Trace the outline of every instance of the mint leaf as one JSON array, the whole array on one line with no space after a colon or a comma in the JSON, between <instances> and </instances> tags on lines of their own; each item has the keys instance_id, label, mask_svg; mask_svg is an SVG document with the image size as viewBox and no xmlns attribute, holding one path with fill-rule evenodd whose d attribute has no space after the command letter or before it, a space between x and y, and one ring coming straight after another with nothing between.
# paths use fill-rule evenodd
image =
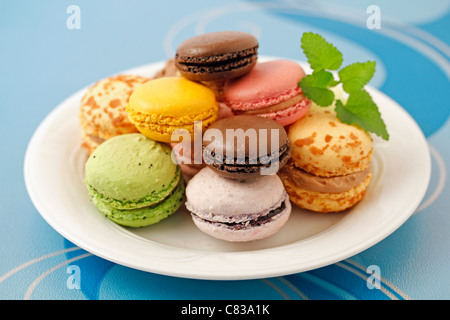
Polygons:
<instances>
[{"instance_id":1,"label":"mint leaf","mask_svg":"<svg viewBox=\"0 0 450 320\"><path fill-rule=\"evenodd\" d=\"M376 63L373 61L369 61L362 63L356 62L345 67L341 69L338 73L340 80L343 85L343 89L348 93L355 91L360 91L370 80L373 76L375 72L375 67Z\"/></svg>"},{"instance_id":2,"label":"mint leaf","mask_svg":"<svg viewBox=\"0 0 450 320\"><path fill-rule=\"evenodd\" d=\"M307 87L303 88L302 86L302 89L305 95L306 96L313 101L318 105L324 107L326 107L332 104L334 100L334 94L332 90L325 88L311 87ZM310 98L312 97L316 97L314 99Z\"/></svg>"},{"instance_id":3,"label":"mint leaf","mask_svg":"<svg viewBox=\"0 0 450 320\"><path fill-rule=\"evenodd\" d=\"M332 83L334 79L333 74L330 72L323 70L319 70L321 71L313 72L313 73L302 78L301 82L307 83L308 85L321 88L325 88L329 87Z\"/></svg>"},{"instance_id":4,"label":"mint leaf","mask_svg":"<svg viewBox=\"0 0 450 320\"><path fill-rule=\"evenodd\" d=\"M367 131L375 134L386 140L389 140L389 135L386 129L386 125L382 119L377 106L368 92L364 90L354 91L350 94L346 104L345 105L339 100L336 101L335 110L341 122L352 125L356 125Z\"/></svg>"},{"instance_id":5,"label":"mint leaf","mask_svg":"<svg viewBox=\"0 0 450 320\"><path fill-rule=\"evenodd\" d=\"M335 47L318 34L310 32L303 34L301 40L301 47L313 71L313 73L302 78L298 85L302 90L305 96L320 106L326 107L332 104L335 98L334 92L328 89L342 83L344 89L349 95L348 102L344 105L343 101L337 100L335 106L335 110L338 118L344 123L356 125L368 132L374 133L386 140L390 139L386 126L376 105L369 94L363 89L373 76L375 71L375 61L369 61L362 63L357 62L349 65L338 71L339 80L335 80L332 73L326 70L337 70L341 67L343 60L342 53Z\"/></svg>"},{"instance_id":6,"label":"mint leaf","mask_svg":"<svg viewBox=\"0 0 450 320\"><path fill-rule=\"evenodd\" d=\"M330 43L328 43L321 35L309 32L308 33L304 33L301 39L301 47L308 60L308 62L314 71L318 71L326 69L331 70L335 70L339 69L343 61L342 54L339 50Z\"/></svg>"},{"instance_id":7,"label":"mint leaf","mask_svg":"<svg viewBox=\"0 0 450 320\"><path fill-rule=\"evenodd\" d=\"M302 90L306 97L313 101L320 106L325 107L331 105L334 100L334 93L330 90L328 88L331 84L335 82L332 73L324 70L320 70L304 77L301 80L298 84Z\"/></svg>"}]
</instances>

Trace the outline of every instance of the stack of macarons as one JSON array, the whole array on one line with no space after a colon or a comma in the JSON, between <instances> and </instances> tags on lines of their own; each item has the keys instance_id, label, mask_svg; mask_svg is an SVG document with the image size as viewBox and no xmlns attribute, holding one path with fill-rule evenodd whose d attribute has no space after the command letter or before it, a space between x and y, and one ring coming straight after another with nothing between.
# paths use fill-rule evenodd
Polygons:
<instances>
[{"instance_id":1,"label":"stack of macarons","mask_svg":"<svg viewBox=\"0 0 450 320\"><path fill-rule=\"evenodd\" d=\"M239 115L253 115L271 119L286 127L303 117L312 103L303 94L297 83L306 75L304 71L298 63L288 60L278 60L266 62L258 62L258 40L250 33L238 31L221 31L199 35L188 39L179 44L175 56L169 60L162 73L166 70L168 65L175 66L178 70L177 75L182 78L202 84L211 89L214 93L218 107L217 120ZM181 162L183 166L183 172L191 176L205 165L193 165L188 156L189 151L186 145L184 154L178 157L182 162L185 158L188 163Z\"/></svg>"},{"instance_id":2,"label":"stack of macarons","mask_svg":"<svg viewBox=\"0 0 450 320\"><path fill-rule=\"evenodd\" d=\"M202 169L189 181L186 191L186 207L191 212L193 220L199 229L213 237L229 241L248 241L265 238L277 232L286 222L291 212L291 205L281 180L276 174L280 168L284 166L290 157L290 149L284 125L288 124L287 116L294 120L293 113L298 118L303 116L310 104L300 93L297 84L305 74L298 64L282 60L267 64L257 64L259 43L253 35L244 32L226 31L205 34L188 39L179 45L175 57L175 63L181 75L190 80L200 82L213 90L217 101L229 109L229 116L222 117L211 124L204 133L202 141L203 159L207 167ZM277 78L289 75L289 79L277 87L271 86L272 80L268 81L272 70ZM248 113L240 115L237 111L244 104ZM300 114L293 108L302 109ZM301 108L297 105L304 100Z\"/></svg>"},{"instance_id":3,"label":"stack of macarons","mask_svg":"<svg viewBox=\"0 0 450 320\"><path fill-rule=\"evenodd\" d=\"M178 210L184 201L195 225L203 232L215 238L228 241L250 241L269 237L283 228L291 213L291 202L304 209L316 212L336 212L350 208L363 198L371 177L372 140L365 132L356 127L342 124L333 112L327 109L316 111L297 84L306 74L298 63L286 59L258 62L258 40L249 33L237 31L223 31L204 34L186 40L178 46L176 53L152 79L136 76L118 76L105 79L88 89L82 101L80 115L84 144L90 155L85 167L85 182L92 201L107 218L121 225L133 227L148 226L166 218Z\"/></svg>"},{"instance_id":4,"label":"stack of macarons","mask_svg":"<svg viewBox=\"0 0 450 320\"><path fill-rule=\"evenodd\" d=\"M200 230L213 237L227 241L240 242L262 239L272 235L279 231L287 221L291 212L291 204L280 177L276 174L286 163L290 157L289 143L285 129L277 122L266 118L249 115L243 115L222 119L214 123L206 130L203 140L203 158L208 167L204 168L189 181L186 190L186 207L191 213L193 221Z\"/></svg>"},{"instance_id":5,"label":"stack of macarons","mask_svg":"<svg viewBox=\"0 0 450 320\"><path fill-rule=\"evenodd\" d=\"M232 115L251 114L270 118L285 126L293 123L306 114L312 102L306 98L298 86L298 82L306 75L300 64L290 60L277 60L266 62L258 62L258 40L249 33L237 31L223 31L199 35L186 40L179 45L174 60L176 66L183 77L195 81L199 81L211 88L215 93L217 101L229 109Z\"/></svg>"}]
</instances>

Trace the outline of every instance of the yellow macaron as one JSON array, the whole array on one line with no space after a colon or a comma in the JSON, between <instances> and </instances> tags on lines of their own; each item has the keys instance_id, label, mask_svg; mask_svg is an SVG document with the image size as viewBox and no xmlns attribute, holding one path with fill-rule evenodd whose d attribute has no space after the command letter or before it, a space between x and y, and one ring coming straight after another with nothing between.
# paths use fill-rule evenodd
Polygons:
<instances>
[{"instance_id":1,"label":"yellow macaron","mask_svg":"<svg viewBox=\"0 0 450 320\"><path fill-rule=\"evenodd\" d=\"M195 122L200 122L202 132L213 122L217 119L218 111L218 105L213 91L205 86L196 82L191 81L181 77L165 77L153 80L141 86L134 91L130 97L127 107L128 115L131 121L141 133L154 140L164 142L178 142L181 140L177 135L176 129L184 129L192 135L194 132L194 126Z\"/></svg>"}]
</instances>

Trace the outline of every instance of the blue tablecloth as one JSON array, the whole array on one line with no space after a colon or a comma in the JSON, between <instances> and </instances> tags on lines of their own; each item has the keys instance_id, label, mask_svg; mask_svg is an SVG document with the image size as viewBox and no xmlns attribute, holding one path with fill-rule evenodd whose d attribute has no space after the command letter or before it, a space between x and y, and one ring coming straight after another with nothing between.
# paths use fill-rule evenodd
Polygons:
<instances>
[{"instance_id":1,"label":"blue tablecloth","mask_svg":"<svg viewBox=\"0 0 450 320\"><path fill-rule=\"evenodd\" d=\"M0 177L0 299L303 299L450 299L450 184L446 178L450 161L450 93L450 0L366 1L355 0L277 1L195 1L81 0L2 1L0 8L0 105L2 117L0 135L2 149ZM120 71L172 57L179 41L200 33L236 29L252 32L260 39L260 54L305 60L300 48L300 36L305 31L319 32L344 52L345 64L357 61L376 60L377 72L370 84L399 102L415 119L427 138L432 156L432 174L429 188L421 205L413 216L393 234L367 250L345 260L316 270L273 278L235 281L215 281L184 279L139 271L110 262L89 253L69 242L49 226L34 207L27 193L23 172L25 150L36 128L49 112L68 96L88 84ZM84 271L80 289L67 284L72 260ZM368 266L377 266L381 272L381 289L372 289L368 285ZM73 13L71 5L76 5L80 14L80 22L69 19ZM374 19L377 9L380 13L378 22Z\"/></svg>"}]
</instances>

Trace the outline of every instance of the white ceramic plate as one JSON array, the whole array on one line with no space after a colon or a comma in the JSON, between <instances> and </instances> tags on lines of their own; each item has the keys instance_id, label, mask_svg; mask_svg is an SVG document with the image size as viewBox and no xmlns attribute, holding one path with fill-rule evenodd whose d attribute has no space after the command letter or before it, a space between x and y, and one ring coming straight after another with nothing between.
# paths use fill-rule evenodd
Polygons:
<instances>
[{"instance_id":1,"label":"white ceramic plate","mask_svg":"<svg viewBox=\"0 0 450 320\"><path fill-rule=\"evenodd\" d=\"M124 228L106 219L90 202L83 180L84 165L88 154L82 149L78 113L80 100L85 91L85 87L67 99L54 109L39 126L29 144L26 154L24 168L25 181L30 196L39 213L53 228L70 241L93 254L122 265L149 272L187 278L232 280L271 277L306 271L331 264L352 256L377 243L392 233L407 220L419 205L426 191L430 179L431 163L427 142L417 124L405 110L384 94L372 88L367 88L379 107L390 134L389 142L374 137L373 178L364 199L352 209L344 213L317 214L304 211L294 205L290 219L281 231L269 238L249 243L230 243L212 238L199 231L184 208L156 225L137 229ZM150 76L163 67L164 61L125 71L123 73Z\"/></svg>"}]
</instances>

